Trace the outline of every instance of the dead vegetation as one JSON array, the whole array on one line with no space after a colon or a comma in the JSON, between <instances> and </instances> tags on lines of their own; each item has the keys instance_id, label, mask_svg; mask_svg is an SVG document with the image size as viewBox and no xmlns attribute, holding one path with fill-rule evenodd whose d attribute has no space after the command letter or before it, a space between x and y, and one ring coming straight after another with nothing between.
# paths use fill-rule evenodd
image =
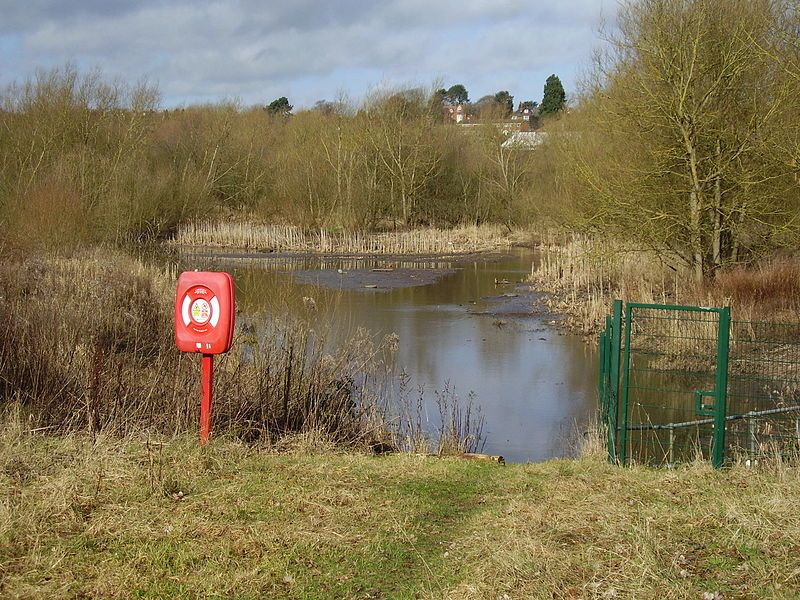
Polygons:
<instances>
[{"instance_id":1,"label":"dead vegetation","mask_svg":"<svg viewBox=\"0 0 800 600\"><path fill-rule=\"evenodd\" d=\"M454 254L489 251L507 247L525 237L525 233L519 232L512 236L507 229L492 225L474 226L462 226L449 229L428 228L378 233L352 232L330 233L324 230L309 231L296 226L230 222L187 223L179 227L174 242L182 246L219 247L250 249L271 252L307 252L327 254L377 255Z\"/></svg>"},{"instance_id":2,"label":"dead vegetation","mask_svg":"<svg viewBox=\"0 0 800 600\"><path fill-rule=\"evenodd\" d=\"M29 428L62 434L74 432L123 436L146 431L169 435L197 429L199 366L196 356L183 354L174 347L172 306L176 274L149 267L122 254L98 251L73 257L6 261L0 268L0 410L19 410ZM276 444L282 438L299 434L319 436L344 447L370 447L378 443L394 449L426 451L440 443L459 452L474 450L480 439L473 430L480 423L459 421L436 432L424 429L422 420L403 407L404 396L396 378L393 359L398 337L376 338L359 329L339 348L328 350L324 328L313 329L307 321L277 313L255 321L241 316L233 350L216 361L214 431L250 443ZM449 396L448 412L440 414L441 420L461 417L450 405L457 400Z\"/></svg>"},{"instance_id":3,"label":"dead vegetation","mask_svg":"<svg viewBox=\"0 0 800 600\"><path fill-rule=\"evenodd\" d=\"M731 306L733 319L743 321L783 321L796 322L800 317L800 262L790 257L778 257L752 265L731 267L719 271L714 278L698 285L693 281L686 267L680 268L670 261L667 253L641 249L631 244L607 238L600 239L584 236L568 236L566 240L542 244L542 261L532 269L531 281L552 294L546 301L553 311L567 315L566 325L585 334L596 334L603 326L614 299L620 298L628 302L709 306Z\"/></svg>"}]
</instances>

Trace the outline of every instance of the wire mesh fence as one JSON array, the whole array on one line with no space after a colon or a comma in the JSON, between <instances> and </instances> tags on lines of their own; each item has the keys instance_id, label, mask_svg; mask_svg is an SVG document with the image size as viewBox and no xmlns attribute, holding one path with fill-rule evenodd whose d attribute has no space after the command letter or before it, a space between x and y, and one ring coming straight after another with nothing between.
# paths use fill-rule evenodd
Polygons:
<instances>
[{"instance_id":1,"label":"wire mesh fence","mask_svg":"<svg viewBox=\"0 0 800 600\"><path fill-rule=\"evenodd\" d=\"M795 454L800 444L800 324L732 321L730 336L730 355L727 397L727 436L731 457L737 456L753 459L770 454Z\"/></svg>"},{"instance_id":2,"label":"wire mesh fence","mask_svg":"<svg viewBox=\"0 0 800 600\"><path fill-rule=\"evenodd\" d=\"M719 467L727 460L738 458L754 459L764 455L797 453L800 442L800 324L766 323L731 321L729 308L628 304L622 315L622 303L617 301L601 336L599 393L601 417L609 433L609 460L623 464L629 462L662 465L703 458Z\"/></svg>"}]
</instances>

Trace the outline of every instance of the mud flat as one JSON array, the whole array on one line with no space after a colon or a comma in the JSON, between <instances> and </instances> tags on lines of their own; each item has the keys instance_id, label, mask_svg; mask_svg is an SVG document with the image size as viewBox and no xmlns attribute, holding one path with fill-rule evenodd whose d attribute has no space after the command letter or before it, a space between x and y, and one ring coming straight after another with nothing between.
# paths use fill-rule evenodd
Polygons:
<instances>
[{"instance_id":1,"label":"mud flat","mask_svg":"<svg viewBox=\"0 0 800 600\"><path fill-rule=\"evenodd\" d=\"M378 269L356 269L350 270L336 269L310 270L294 271L293 276L298 283L316 285L335 289L352 290L362 290L366 292L379 292L394 289L430 285L438 282L443 278L455 274L460 269L450 268L402 268L390 270Z\"/></svg>"}]
</instances>

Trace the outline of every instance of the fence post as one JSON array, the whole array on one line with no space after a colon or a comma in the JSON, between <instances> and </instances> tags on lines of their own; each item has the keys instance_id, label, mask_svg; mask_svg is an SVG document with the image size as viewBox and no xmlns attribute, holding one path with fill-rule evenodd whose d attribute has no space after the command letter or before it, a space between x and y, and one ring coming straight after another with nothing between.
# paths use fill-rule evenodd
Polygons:
<instances>
[{"instance_id":1,"label":"fence post","mask_svg":"<svg viewBox=\"0 0 800 600\"><path fill-rule=\"evenodd\" d=\"M617 451L617 438L619 406L620 364L622 313L622 300L614 300L612 313L610 337L608 351L609 374L608 429L608 444L609 462L614 463L618 462Z\"/></svg>"},{"instance_id":2,"label":"fence post","mask_svg":"<svg viewBox=\"0 0 800 600\"><path fill-rule=\"evenodd\" d=\"M608 426L608 409L607 386L607 354L608 322L609 318L607 316L606 321L606 328L600 333L599 358L598 385L598 395L600 411L600 421L604 426Z\"/></svg>"},{"instance_id":3,"label":"fence post","mask_svg":"<svg viewBox=\"0 0 800 600\"><path fill-rule=\"evenodd\" d=\"M625 316L625 335L622 376L620 438L619 451L619 461L621 465L625 466L627 457L628 410L630 357L631 331L632 325L632 314L633 308L630 304L626 307Z\"/></svg>"},{"instance_id":4,"label":"fence post","mask_svg":"<svg viewBox=\"0 0 800 600\"><path fill-rule=\"evenodd\" d=\"M712 450L712 466L719 469L723 466L725 458L725 431L727 411L727 389L729 358L730 321L730 307L724 307L719 312L717 347L715 392L713 445Z\"/></svg>"}]
</instances>

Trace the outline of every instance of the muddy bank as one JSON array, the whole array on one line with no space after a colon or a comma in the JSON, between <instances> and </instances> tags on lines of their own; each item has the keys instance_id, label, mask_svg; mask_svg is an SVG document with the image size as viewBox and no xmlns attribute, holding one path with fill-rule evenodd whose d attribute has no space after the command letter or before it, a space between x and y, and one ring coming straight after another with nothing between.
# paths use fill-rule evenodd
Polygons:
<instances>
[{"instance_id":1,"label":"muddy bank","mask_svg":"<svg viewBox=\"0 0 800 600\"><path fill-rule=\"evenodd\" d=\"M254 251L221 249L210 247L178 247L177 251L179 255L189 259L207 258L221 260L229 259L238 261L243 260L295 260L310 259L330 261L338 260L343 261L363 261L379 263L430 263L436 261L462 261L479 260L489 262L495 262L503 260L508 254L492 250L457 253L389 254L351 253L300 251Z\"/></svg>"},{"instance_id":2,"label":"muddy bank","mask_svg":"<svg viewBox=\"0 0 800 600\"><path fill-rule=\"evenodd\" d=\"M292 275L297 282L303 284L310 284L335 289L371 292L387 291L393 289L428 285L436 283L442 279L456 273L459 269L453 268L421 269L404 268L388 270L379 269L330 269L295 271Z\"/></svg>"}]
</instances>

